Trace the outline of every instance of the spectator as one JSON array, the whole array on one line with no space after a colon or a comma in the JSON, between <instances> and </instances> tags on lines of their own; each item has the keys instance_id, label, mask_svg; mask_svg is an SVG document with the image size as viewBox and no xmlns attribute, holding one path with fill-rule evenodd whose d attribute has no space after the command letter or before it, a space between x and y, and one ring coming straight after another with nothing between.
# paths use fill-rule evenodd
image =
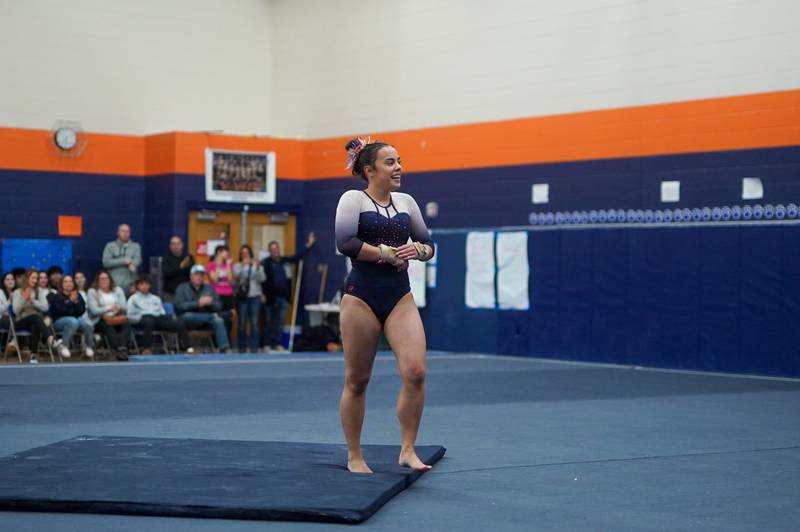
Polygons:
<instances>
[{"instance_id":1,"label":"spectator","mask_svg":"<svg viewBox=\"0 0 800 532\"><path fill-rule=\"evenodd\" d=\"M258 351L259 343L259 329L258 325L261 303L261 285L266 279L263 267L255 258L252 249L249 245L242 245L239 251L239 261L233 267L234 276L236 280L236 295L238 315L238 348L243 351L247 348L254 352ZM249 321L250 327L249 342L247 342L246 327Z\"/></svg>"},{"instance_id":2,"label":"spectator","mask_svg":"<svg viewBox=\"0 0 800 532\"><path fill-rule=\"evenodd\" d=\"M8 272L3 275L2 282L2 286L0 289L5 297L8 305L10 304L11 298L14 291L17 288L16 279L13 272Z\"/></svg>"},{"instance_id":3,"label":"spectator","mask_svg":"<svg viewBox=\"0 0 800 532\"><path fill-rule=\"evenodd\" d=\"M22 287L25 282L25 278L26 270L23 268L15 268L10 272L14 275L16 287Z\"/></svg>"},{"instance_id":4,"label":"spectator","mask_svg":"<svg viewBox=\"0 0 800 532\"><path fill-rule=\"evenodd\" d=\"M233 276L232 263L229 249L227 245L219 245L215 249L213 258L206 267L209 278L209 282L218 295L221 301L223 310L229 310L234 308Z\"/></svg>"},{"instance_id":5,"label":"spectator","mask_svg":"<svg viewBox=\"0 0 800 532\"><path fill-rule=\"evenodd\" d=\"M177 312L181 317L189 329L207 324L213 325L217 346L221 352L226 352L229 348L229 341L225 321L219 314L222 309L222 303L216 291L208 284L204 283L205 268L201 265L197 264L191 268L190 282L179 285L177 289L174 304Z\"/></svg>"},{"instance_id":6,"label":"spectator","mask_svg":"<svg viewBox=\"0 0 800 532\"><path fill-rule=\"evenodd\" d=\"M11 303L11 296L17 287L17 283L13 272L8 272L3 275L3 282L1 287L0 285L0 330L8 331L10 318L8 314L8 307ZM6 348L10 348L10 344L8 344L8 339L6 336Z\"/></svg>"},{"instance_id":7,"label":"spectator","mask_svg":"<svg viewBox=\"0 0 800 532\"><path fill-rule=\"evenodd\" d=\"M125 295L121 288L116 286L113 278L107 270L101 269L96 275L95 280L87 295L88 299L89 315L90 320L97 330L107 338L109 345L116 353L116 357L120 360L127 360L127 353L131 335L131 330L126 315L126 302Z\"/></svg>"},{"instance_id":8,"label":"spectator","mask_svg":"<svg viewBox=\"0 0 800 532\"><path fill-rule=\"evenodd\" d=\"M41 290L45 291L48 295L55 292L55 290L51 288L49 278L47 272L41 270L38 274L38 286Z\"/></svg>"},{"instance_id":9,"label":"spectator","mask_svg":"<svg viewBox=\"0 0 800 532\"><path fill-rule=\"evenodd\" d=\"M186 253L182 239L179 236L175 235L171 237L169 244L169 253L163 258L162 265L164 300L170 301L174 300L176 290L179 285L185 282L189 282L190 271L195 262L194 257L190 254Z\"/></svg>"},{"instance_id":10,"label":"spectator","mask_svg":"<svg viewBox=\"0 0 800 532\"><path fill-rule=\"evenodd\" d=\"M57 293L61 284L61 280L64 274L63 270L60 266L56 265L52 265L47 271L47 275L49 282L49 288Z\"/></svg>"},{"instance_id":11,"label":"spectator","mask_svg":"<svg viewBox=\"0 0 800 532\"><path fill-rule=\"evenodd\" d=\"M54 321L53 326L56 331L62 334L63 344L58 348L63 359L71 356L69 348L70 342L74 334L80 329L84 337L85 349L84 353L87 358L94 358L94 327L86 316L86 301L77 291L73 277L66 275L61 278L59 288L57 292L49 294L47 298L50 308L49 312Z\"/></svg>"},{"instance_id":12,"label":"spectator","mask_svg":"<svg viewBox=\"0 0 800 532\"><path fill-rule=\"evenodd\" d=\"M280 245L275 240L268 245L269 256L263 260L262 265L266 275L266 279L262 286L263 296L262 300L266 305L265 319L264 344L274 351L285 351L281 343L282 333L286 313L291 297L291 281L286 273L285 264L294 263L303 258L312 247L316 241L315 235L312 231L308 236L305 247L301 252L291 256L280 256Z\"/></svg>"},{"instance_id":13,"label":"spectator","mask_svg":"<svg viewBox=\"0 0 800 532\"><path fill-rule=\"evenodd\" d=\"M77 269L74 274L74 278L75 288L84 299L84 301L87 301L87 279L85 273Z\"/></svg>"},{"instance_id":14,"label":"spectator","mask_svg":"<svg viewBox=\"0 0 800 532\"><path fill-rule=\"evenodd\" d=\"M194 350L190 347L188 335L184 322L175 315L167 315L160 297L150 293L152 281L149 275L141 274L136 281L136 291L129 299L127 303L127 314L132 324L140 324L143 330L142 349L142 354L147 355L152 354L151 348L153 343L153 330L159 330L178 334L180 349L192 354Z\"/></svg>"},{"instance_id":15,"label":"spectator","mask_svg":"<svg viewBox=\"0 0 800 532\"><path fill-rule=\"evenodd\" d=\"M9 306L11 303L13 293L16 288L16 281L13 272L6 272L2 278L2 286L0 286L0 329L7 331L9 328Z\"/></svg>"},{"instance_id":16,"label":"spectator","mask_svg":"<svg viewBox=\"0 0 800 532\"><path fill-rule=\"evenodd\" d=\"M46 342L50 348L60 348L60 343L56 341L50 329L45 323L44 317L49 309L47 298L47 291L39 288L39 274L34 268L26 271L22 285L13 292L12 303L15 320L15 326L19 329L26 329L30 331L30 364L38 363L36 351L42 337L46 337Z\"/></svg>"},{"instance_id":17,"label":"spectator","mask_svg":"<svg viewBox=\"0 0 800 532\"><path fill-rule=\"evenodd\" d=\"M107 269L115 283L127 294L133 286L136 276L137 268L142 264L140 245L130 239L132 229L126 224L119 224L117 231L117 239L107 243L104 249L102 259L103 267Z\"/></svg>"}]
</instances>

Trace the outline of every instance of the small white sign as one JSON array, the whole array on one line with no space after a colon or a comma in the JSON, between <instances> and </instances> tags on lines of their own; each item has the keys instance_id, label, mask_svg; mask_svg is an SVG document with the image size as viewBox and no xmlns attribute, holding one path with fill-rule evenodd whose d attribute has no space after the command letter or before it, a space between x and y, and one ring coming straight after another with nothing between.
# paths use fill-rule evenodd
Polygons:
<instances>
[{"instance_id":1,"label":"small white sign","mask_svg":"<svg viewBox=\"0 0 800 532\"><path fill-rule=\"evenodd\" d=\"M545 204L549 203L549 183L540 183L538 184L532 184L532 204Z\"/></svg>"},{"instance_id":2,"label":"small white sign","mask_svg":"<svg viewBox=\"0 0 800 532\"><path fill-rule=\"evenodd\" d=\"M754 177L746 177L742 179L742 200L763 199L763 184L760 178Z\"/></svg>"},{"instance_id":3,"label":"small white sign","mask_svg":"<svg viewBox=\"0 0 800 532\"><path fill-rule=\"evenodd\" d=\"M428 202L425 206L426 216L429 218L434 218L438 216L439 207L437 202Z\"/></svg>"},{"instance_id":4,"label":"small white sign","mask_svg":"<svg viewBox=\"0 0 800 532\"><path fill-rule=\"evenodd\" d=\"M661 181L661 202L667 203L668 202L680 202L680 181Z\"/></svg>"}]
</instances>

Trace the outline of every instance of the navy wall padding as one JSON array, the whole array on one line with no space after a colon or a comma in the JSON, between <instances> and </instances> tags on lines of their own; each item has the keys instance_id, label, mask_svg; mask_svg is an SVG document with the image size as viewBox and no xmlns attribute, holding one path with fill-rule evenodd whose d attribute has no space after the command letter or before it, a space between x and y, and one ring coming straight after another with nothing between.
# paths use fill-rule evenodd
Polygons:
<instances>
[{"instance_id":1,"label":"navy wall padding","mask_svg":"<svg viewBox=\"0 0 800 532\"><path fill-rule=\"evenodd\" d=\"M468 351L682 369L800 377L800 223L767 226L749 225L640 227L631 226L537 230L529 231L530 311L475 310L464 307L466 232L452 231L434 234L439 250L437 286L428 291L428 306L422 310L430 349Z\"/></svg>"},{"instance_id":2,"label":"navy wall padding","mask_svg":"<svg viewBox=\"0 0 800 532\"><path fill-rule=\"evenodd\" d=\"M0 238L58 239L58 215L77 215L83 217L83 234L80 238L70 237L73 242L73 267L87 272L90 278L101 265L103 248L107 242L115 238L117 224L125 222L130 225L134 234L140 240L143 233L145 196L145 182L139 177L96 174L77 174L57 172L39 172L15 170L0 170L0 179L6 192L0 195Z\"/></svg>"}]
</instances>

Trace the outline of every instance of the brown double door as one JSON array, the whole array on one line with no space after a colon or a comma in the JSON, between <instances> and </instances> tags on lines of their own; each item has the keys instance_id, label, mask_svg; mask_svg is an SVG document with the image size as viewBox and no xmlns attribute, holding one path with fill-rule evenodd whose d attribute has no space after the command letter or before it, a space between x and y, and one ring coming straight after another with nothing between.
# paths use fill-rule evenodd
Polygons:
<instances>
[{"instance_id":1,"label":"brown double door","mask_svg":"<svg viewBox=\"0 0 800 532\"><path fill-rule=\"evenodd\" d=\"M238 212L217 211L213 212L193 210L189 212L187 248L194 256L197 263L205 265L213 255L215 245L224 242L230 247L232 261L237 263L239 247L245 243L251 246L256 256L260 257L262 251L266 253L269 242L276 241L280 244L281 255L291 255L295 253L296 231L296 215L281 213L277 214L248 212L246 219L247 228L246 235L246 242L242 242L242 213ZM238 324L234 322L233 336L237 333L236 329ZM291 306L287 312L287 316L291 316L292 311Z\"/></svg>"}]
</instances>

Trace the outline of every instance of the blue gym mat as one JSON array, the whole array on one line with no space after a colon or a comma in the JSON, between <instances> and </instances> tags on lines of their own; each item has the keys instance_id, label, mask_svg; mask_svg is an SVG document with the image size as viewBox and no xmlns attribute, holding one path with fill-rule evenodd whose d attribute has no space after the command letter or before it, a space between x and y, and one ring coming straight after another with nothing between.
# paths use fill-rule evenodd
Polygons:
<instances>
[{"instance_id":1,"label":"blue gym mat","mask_svg":"<svg viewBox=\"0 0 800 532\"><path fill-rule=\"evenodd\" d=\"M287 520L359 523L367 519L394 496L413 483L422 474L397 465L399 446L367 445L362 448L374 475L352 474L345 469L347 450L345 445L311 443L81 436L0 459L0 510L142 515L263 520ZM445 448L438 446L417 447L418 456L427 463L435 463L445 454Z\"/></svg>"}]
</instances>

